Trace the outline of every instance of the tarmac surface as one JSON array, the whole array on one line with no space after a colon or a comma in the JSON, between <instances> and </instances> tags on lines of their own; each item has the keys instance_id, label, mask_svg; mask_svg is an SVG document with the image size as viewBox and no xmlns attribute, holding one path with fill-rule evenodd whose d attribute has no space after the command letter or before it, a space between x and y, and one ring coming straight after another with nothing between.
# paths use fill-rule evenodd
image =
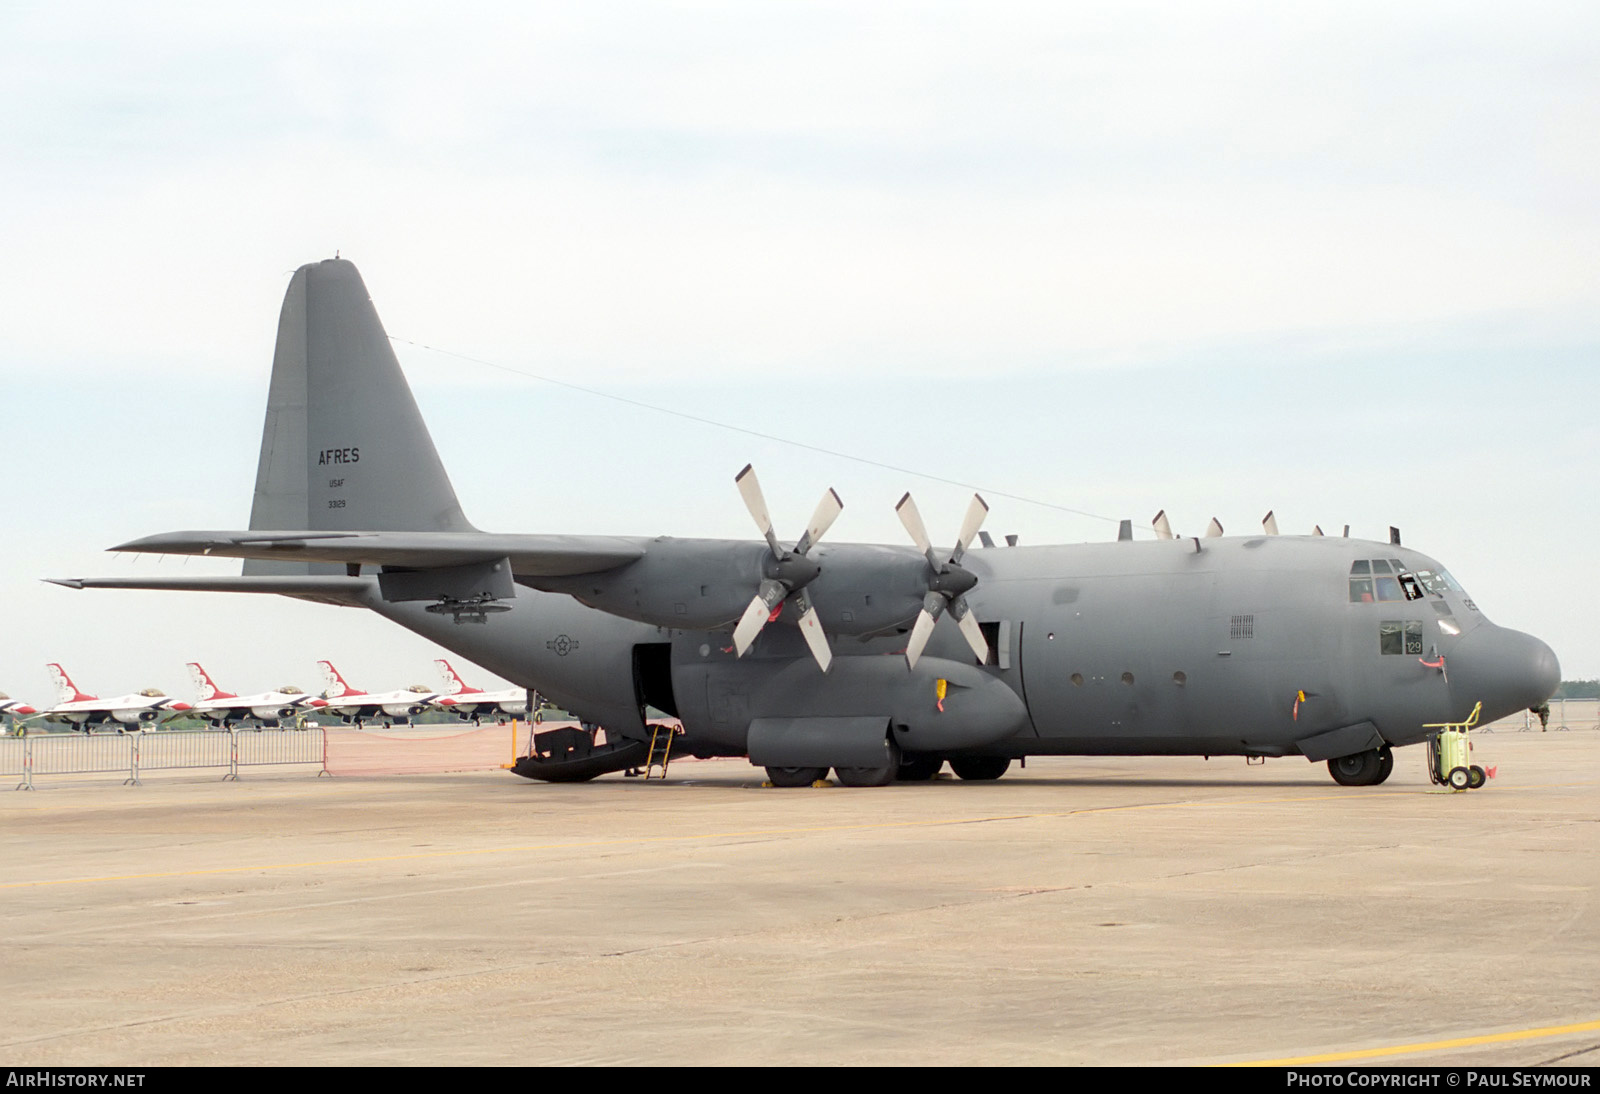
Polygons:
<instances>
[{"instance_id":1,"label":"tarmac surface","mask_svg":"<svg viewBox=\"0 0 1600 1094\"><path fill-rule=\"evenodd\" d=\"M0 1058L10 1065L355 1064L1189 1064L1317 1059L1331 1064L1600 1065L1600 732L1476 734L1478 762L1500 769L1484 791L1441 794L1427 782L1422 748L1403 749L1385 786L1343 789L1305 760L1037 758L998 781L775 791L744 761L676 762L666 783L610 776L584 785L539 785L499 771L329 779L281 769L224 784L212 773L151 777L136 788L105 778L55 778L31 793L0 793L0 907L5 919Z\"/></svg>"}]
</instances>

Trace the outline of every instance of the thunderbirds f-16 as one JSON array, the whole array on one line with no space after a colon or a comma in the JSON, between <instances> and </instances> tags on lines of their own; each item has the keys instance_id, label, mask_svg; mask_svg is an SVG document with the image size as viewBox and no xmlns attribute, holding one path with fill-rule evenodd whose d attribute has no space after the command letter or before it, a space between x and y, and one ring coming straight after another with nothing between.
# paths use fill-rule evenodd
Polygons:
<instances>
[{"instance_id":1,"label":"thunderbirds f-16","mask_svg":"<svg viewBox=\"0 0 1600 1094\"><path fill-rule=\"evenodd\" d=\"M88 730L96 726L112 726L121 731L126 727L154 729L159 722L189 709L189 704L169 697L157 689L147 689L135 694L105 699L81 691L59 664L52 663L47 666L57 687L59 702L37 715L45 720Z\"/></svg>"},{"instance_id":2,"label":"thunderbirds f-16","mask_svg":"<svg viewBox=\"0 0 1600 1094\"><path fill-rule=\"evenodd\" d=\"M336 715L346 722L362 726L371 721L381 722L386 726L417 716L435 707L441 695L422 686L382 693L366 693L350 686L330 661L317 661L327 686L321 704L324 711Z\"/></svg>"},{"instance_id":3,"label":"thunderbirds f-16","mask_svg":"<svg viewBox=\"0 0 1600 1094\"><path fill-rule=\"evenodd\" d=\"M909 494L897 509L914 547L823 543L843 504L829 489L795 541L780 537L751 468L735 479L761 540L481 533L465 517L356 267L339 258L303 266L292 276L282 310L249 529L171 532L133 541L116 550L245 558L242 577L61 579L66 586L261 592L371 609L606 729L606 744L529 757L516 770L535 779L584 778L641 761L650 706L681 719L677 754L748 757L778 785L807 785L833 771L847 785L929 779L947 762L962 779L996 779L1014 759L1043 754L1302 756L1322 762L1342 785L1376 785L1391 773L1394 747L1425 741L1431 724L1463 720L1480 701L1485 721L1544 704L1560 682L1556 655L1538 638L1494 625L1438 561L1399 543L1273 533L1175 538L1158 520L1158 538L1073 545L969 548L987 509L975 498L952 545L935 544Z\"/></svg>"},{"instance_id":4,"label":"thunderbirds f-16","mask_svg":"<svg viewBox=\"0 0 1600 1094\"><path fill-rule=\"evenodd\" d=\"M16 719L39 713L35 708L19 700L13 700L6 694L0 691L0 719L9 718Z\"/></svg>"},{"instance_id":5,"label":"thunderbirds f-16","mask_svg":"<svg viewBox=\"0 0 1600 1094\"><path fill-rule=\"evenodd\" d=\"M477 725L484 716L510 715L521 716L529 712L529 698L527 689L505 689L489 691L468 686L447 660L438 659L434 662L445 683L444 693L437 701L437 705Z\"/></svg>"},{"instance_id":6,"label":"thunderbirds f-16","mask_svg":"<svg viewBox=\"0 0 1600 1094\"><path fill-rule=\"evenodd\" d=\"M190 713L223 728L241 724L248 725L276 726L292 722L297 716L327 705L325 700L308 695L296 688L285 687L277 691L244 696L222 691L199 663L187 663L198 694L198 699L190 708Z\"/></svg>"}]
</instances>

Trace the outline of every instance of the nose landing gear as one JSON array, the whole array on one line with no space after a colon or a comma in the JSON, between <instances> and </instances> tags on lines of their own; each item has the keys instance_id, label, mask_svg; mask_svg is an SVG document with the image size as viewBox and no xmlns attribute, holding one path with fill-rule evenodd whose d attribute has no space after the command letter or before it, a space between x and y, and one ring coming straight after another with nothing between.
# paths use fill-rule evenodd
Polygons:
<instances>
[{"instance_id":1,"label":"nose landing gear","mask_svg":"<svg viewBox=\"0 0 1600 1094\"><path fill-rule=\"evenodd\" d=\"M1344 786L1368 786L1382 784L1392 772L1394 763L1392 751L1388 745L1378 749L1370 749L1350 755L1327 760L1330 774L1337 783Z\"/></svg>"}]
</instances>

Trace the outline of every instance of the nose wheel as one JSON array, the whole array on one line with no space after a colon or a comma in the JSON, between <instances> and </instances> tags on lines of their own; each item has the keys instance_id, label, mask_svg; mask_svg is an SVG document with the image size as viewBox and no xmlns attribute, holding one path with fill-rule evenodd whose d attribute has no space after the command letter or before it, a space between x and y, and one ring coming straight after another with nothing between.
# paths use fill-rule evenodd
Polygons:
<instances>
[{"instance_id":1,"label":"nose wheel","mask_svg":"<svg viewBox=\"0 0 1600 1094\"><path fill-rule=\"evenodd\" d=\"M1344 786L1369 786L1382 784L1392 772L1394 764L1392 750L1387 745L1379 749L1371 749L1327 761L1330 773L1335 782Z\"/></svg>"}]
</instances>

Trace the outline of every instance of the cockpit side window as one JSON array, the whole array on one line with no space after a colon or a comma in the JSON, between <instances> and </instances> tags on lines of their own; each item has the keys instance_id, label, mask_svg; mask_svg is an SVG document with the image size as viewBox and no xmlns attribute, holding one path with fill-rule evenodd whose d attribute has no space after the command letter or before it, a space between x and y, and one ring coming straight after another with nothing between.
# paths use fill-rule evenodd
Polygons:
<instances>
[{"instance_id":1,"label":"cockpit side window","mask_svg":"<svg viewBox=\"0 0 1600 1094\"><path fill-rule=\"evenodd\" d=\"M1423 624L1419 621L1384 620L1379 624L1380 653L1384 655L1421 655L1423 644Z\"/></svg>"}]
</instances>

